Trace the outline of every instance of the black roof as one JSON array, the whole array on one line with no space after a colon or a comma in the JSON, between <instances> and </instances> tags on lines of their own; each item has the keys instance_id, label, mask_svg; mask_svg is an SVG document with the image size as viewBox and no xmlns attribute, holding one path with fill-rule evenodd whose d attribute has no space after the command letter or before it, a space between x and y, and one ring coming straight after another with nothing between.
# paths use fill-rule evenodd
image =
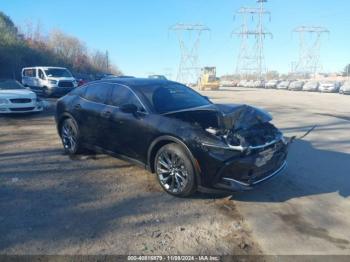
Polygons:
<instances>
[{"instance_id":1,"label":"black roof","mask_svg":"<svg viewBox=\"0 0 350 262\"><path fill-rule=\"evenodd\" d=\"M99 81L105 82L121 84L131 87L143 86L150 85L163 85L169 83L173 83L172 81L161 79L140 78L139 78L113 78L109 79L101 80Z\"/></svg>"}]
</instances>

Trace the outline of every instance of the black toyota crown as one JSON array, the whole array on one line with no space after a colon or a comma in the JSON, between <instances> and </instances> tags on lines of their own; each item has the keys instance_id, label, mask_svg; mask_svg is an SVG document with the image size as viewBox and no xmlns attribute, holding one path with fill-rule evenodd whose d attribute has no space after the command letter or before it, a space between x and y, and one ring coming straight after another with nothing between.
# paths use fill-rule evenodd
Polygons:
<instances>
[{"instance_id":1,"label":"black toyota crown","mask_svg":"<svg viewBox=\"0 0 350 262\"><path fill-rule=\"evenodd\" d=\"M73 91L58 101L56 119L58 131L63 143L64 149L68 154L79 154L85 150L103 152L143 166L156 175L160 184L166 192L178 196L189 196L197 190L214 189L236 191L251 189L256 185L282 172L286 166L286 162L288 143L281 132L271 123L272 118L269 114L259 109L246 105L215 104L190 88L179 83L160 79L116 78L90 83Z\"/></svg>"}]
</instances>

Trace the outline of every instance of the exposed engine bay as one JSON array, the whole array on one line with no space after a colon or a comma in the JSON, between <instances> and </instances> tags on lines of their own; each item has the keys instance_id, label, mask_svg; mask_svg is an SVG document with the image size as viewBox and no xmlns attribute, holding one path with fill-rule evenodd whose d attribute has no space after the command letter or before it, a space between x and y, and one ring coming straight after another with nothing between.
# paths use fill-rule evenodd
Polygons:
<instances>
[{"instance_id":1,"label":"exposed engine bay","mask_svg":"<svg viewBox=\"0 0 350 262\"><path fill-rule=\"evenodd\" d=\"M203 108L199 110L194 110L174 113L173 116L187 122L193 123L195 125L199 126L208 133L218 138L227 144L227 146L234 150L243 151L249 148L263 147L282 139L283 135L274 125L270 123L272 117L267 113L256 108L245 105L213 105L213 107L207 108Z\"/></svg>"},{"instance_id":2,"label":"exposed engine bay","mask_svg":"<svg viewBox=\"0 0 350 262\"><path fill-rule=\"evenodd\" d=\"M262 123L253 126L248 129L228 130L223 130L223 131L211 128L206 129L206 131L219 137L223 139L229 146L246 148L251 147L255 147L264 146L268 144L281 138L282 136L281 132L275 127L270 123Z\"/></svg>"}]
</instances>

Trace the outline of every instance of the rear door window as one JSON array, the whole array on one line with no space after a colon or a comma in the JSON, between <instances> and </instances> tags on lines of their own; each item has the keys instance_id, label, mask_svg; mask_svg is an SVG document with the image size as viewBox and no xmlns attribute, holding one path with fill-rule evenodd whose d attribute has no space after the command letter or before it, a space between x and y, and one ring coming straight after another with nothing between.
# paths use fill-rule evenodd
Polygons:
<instances>
[{"instance_id":1,"label":"rear door window","mask_svg":"<svg viewBox=\"0 0 350 262\"><path fill-rule=\"evenodd\" d=\"M132 104L136 105L139 109L140 111L144 111L145 110L141 103L134 93L127 87L118 85L114 85L113 88L112 94L108 102L109 105L115 106L119 107L126 104Z\"/></svg>"},{"instance_id":2,"label":"rear door window","mask_svg":"<svg viewBox=\"0 0 350 262\"><path fill-rule=\"evenodd\" d=\"M36 69L28 69L24 70L24 76L29 77L36 77Z\"/></svg>"},{"instance_id":3,"label":"rear door window","mask_svg":"<svg viewBox=\"0 0 350 262\"><path fill-rule=\"evenodd\" d=\"M107 100L107 99L110 95L111 94L112 86L111 84L101 83L95 83L97 84L92 84L86 87L86 91L83 97L88 100L93 102L105 104Z\"/></svg>"}]
</instances>

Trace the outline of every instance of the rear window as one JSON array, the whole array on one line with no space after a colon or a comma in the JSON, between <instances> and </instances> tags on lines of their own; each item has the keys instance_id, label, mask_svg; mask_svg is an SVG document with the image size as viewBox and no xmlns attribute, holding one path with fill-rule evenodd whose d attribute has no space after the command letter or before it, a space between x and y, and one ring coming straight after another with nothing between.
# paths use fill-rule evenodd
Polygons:
<instances>
[{"instance_id":1,"label":"rear window","mask_svg":"<svg viewBox=\"0 0 350 262\"><path fill-rule=\"evenodd\" d=\"M108 102L108 104L119 107L126 104L133 104L137 106L140 110L143 110L143 107L139 100L133 92L128 88L124 86L116 85L114 85L113 88L111 96Z\"/></svg>"},{"instance_id":2,"label":"rear window","mask_svg":"<svg viewBox=\"0 0 350 262\"><path fill-rule=\"evenodd\" d=\"M36 69L25 69L23 72L23 76L30 77L36 77Z\"/></svg>"}]
</instances>

